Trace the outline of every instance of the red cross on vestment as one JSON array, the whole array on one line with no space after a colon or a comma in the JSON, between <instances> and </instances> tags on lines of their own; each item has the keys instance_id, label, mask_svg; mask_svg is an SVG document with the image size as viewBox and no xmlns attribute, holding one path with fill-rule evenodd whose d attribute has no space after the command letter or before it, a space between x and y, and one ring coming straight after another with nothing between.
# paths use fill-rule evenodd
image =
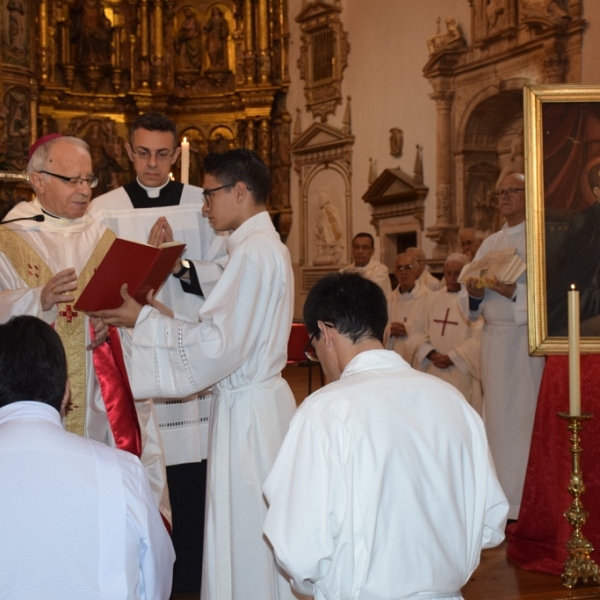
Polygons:
<instances>
[{"instance_id":1,"label":"red cross on vestment","mask_svg":"<svg viewBox=\"0 0 600 600\"><path fill-rule=\"evenodd\" d=\"M443 323L442 331L441 335L444 336L445 330L447 324L452 324L457 325L460 323L456 322L453 322L448 320L449 312L450 308L447 308L444 320L433 319L433 321L439 323Z\"/></svg>"},{"instance_id":2,"label":"red cross on vestment","mask_svg":"<svg viewBox=\"0 0 600 600\"><path fill-rule=\"evenodd\" d=\"M39 278L39 267L36 265L32 265L28 263L28 274L31 275L36 276L34 277Z\"/></svg>"},{"instance_id":3,"label":"red cross on vestment","mask_svg":"<svg viewBox=\"0 0 600 600\"><path fill-rule=\"evenodd\" d=\"M60 316L65 317L68 323L71 323L73 318L78 316L78 312L72 310L72 309L71 305L66 305L66 310L64 311L60 311L59 314Z\"/></svg>"}]
</instances>

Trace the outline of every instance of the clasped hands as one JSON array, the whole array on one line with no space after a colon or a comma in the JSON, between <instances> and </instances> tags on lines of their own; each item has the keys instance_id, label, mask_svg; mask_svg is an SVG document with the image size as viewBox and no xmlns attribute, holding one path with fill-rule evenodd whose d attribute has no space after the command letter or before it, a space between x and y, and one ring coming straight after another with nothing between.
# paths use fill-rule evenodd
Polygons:
<instances>
[{"instance_id":1,"label":"clasped hands","mask_svg":"<svg viewBox=\"0 0 600 600\"><path fill-rule=\"evenodd\" d=\"M444 369L448 368L454 364L452 360L446 355L440 353L434 350L428 356L429 359L437 368Z\"/></svg>"}]
</instances>

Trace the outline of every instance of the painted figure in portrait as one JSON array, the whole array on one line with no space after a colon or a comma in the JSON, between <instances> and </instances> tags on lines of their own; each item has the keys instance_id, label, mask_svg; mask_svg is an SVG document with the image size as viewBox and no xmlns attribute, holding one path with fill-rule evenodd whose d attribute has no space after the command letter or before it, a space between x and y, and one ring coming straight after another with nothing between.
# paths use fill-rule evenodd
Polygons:
<instances>
[{"instance_id":1,"label":"painted figure in portrait","mask_svg":"<svg viewBox=\"0 0 600 600\"><path fill-rule=\"evenodd\" d=\"M567 293L573 283L580 292L581 324L581 334L585 336L600 336L600 103L594 102L543 104L544 205L545 209L547 299L548 335L553 336L567 335Z\"/></svg>"}]
</instances>

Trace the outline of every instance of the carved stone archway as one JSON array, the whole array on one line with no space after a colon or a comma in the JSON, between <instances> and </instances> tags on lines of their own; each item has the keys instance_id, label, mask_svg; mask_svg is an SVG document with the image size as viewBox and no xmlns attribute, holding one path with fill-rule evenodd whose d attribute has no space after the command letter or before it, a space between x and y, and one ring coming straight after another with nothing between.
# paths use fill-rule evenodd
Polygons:
<instances>
[{"instance_id":1,"label":"carved stone archway","mask_svg":"<svg viewBox=\"0 0 600 600\"><path fill-rule=\"evenodd\" d=\"M424 68L424 76L431 82L437 110L436 171L436 221L424 234L436 243L432 260L442 261L448 253L458 248L457 232L462 226L477 225L495 230L500 226L490 189L514 156L518 157L522 123L522 89L524 85L570 83L581 83L581 50L585 25L582 0L572 0L558 11L554 3L532 3L525 0L471 0L470 44L463 39L460 27L453 19L446 19L448 33L438 33L429 40L430 58Z\"/></svg>"}]
</instances>

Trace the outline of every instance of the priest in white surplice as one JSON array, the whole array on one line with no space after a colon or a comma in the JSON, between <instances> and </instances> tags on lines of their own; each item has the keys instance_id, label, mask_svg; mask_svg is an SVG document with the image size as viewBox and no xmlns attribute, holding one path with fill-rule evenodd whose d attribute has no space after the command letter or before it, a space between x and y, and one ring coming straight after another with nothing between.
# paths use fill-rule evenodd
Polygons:
<instances>
[{"instance_id":1,"label":"priest in white surplice","mask_svg":"<svg viewBox=\"0 0 600 600\"><path fill-rule=\"evenodd\" d=\"M391 285L388 269L385 265L373 258L375 249L373 236L368 233L362 232L355 235L352 242L352 257L353 261L351 265L341 270L343 272L357 272L380 286L386 296L392 292Z\"/></svg>"},{"instance_id":2,"label":"priest in white surplice","mask_svg":"<svg viewBox=\"0 0 600 600\"><path fill-rule=\"evenodd\" d=\"M406 253L411 254L417 259L418 269L416 282L420 285L428 288L432 291L436 291L441 289L444 287L445 283L430 273L427 266L425 253L420 249L416 247L410 247L405 250Z\"/></svg>"},{"instance_id":3,"label":"priest in white surplice","mask_svg":"<svg viewBox=\"0 0 600 600\"><path fill-rule=\"evenodd\" d=\"M217 235L202 213L202 189L170 180L170 171L180 154L176 127L172 120L159 113L152 112L137 116L132 125L129 143L126 148L137 175L136 180L93 200L88 211L96 219L111 229L120 237L157 246L165 242L178 241L185 242L184 261L166 281L156 297L183 317L196 321L205 296L209 293L221 274L227 259L225 244L226 233ZM200 464L207 459L209 418L212 396L207 392L180 399L153 398L164 447L170 497L173 514L173 539L177 555L173 592L188 592L200 589L206 472L206 464ZM127 344L126 360L131 358L130 348Z\"/></svg>"},{"instance_id":4,"label":"priest in white surplice","mask_svg":"<svg viewBox=\"0 0 600 600\"><path fill-rule=\"evenodd\" d=\"M263 530L273 546L278 563L291 577L295 589L318 600L393 599L407 598L460 599L460 591L479 563L481 549L495 546L503 540L508 505L496 477L481 419L456 389L445 382L412 369L400 356L383 348L382 339L387 320L385 299L377 285L355 274L335 274L320 279L310 291L304 307L304 319L318 358L331 383L308 397L299 408L263 489L270 506Z\"/></svg>"},{"instance_id":5,"label":"priest in white surplice","mask_svg":"<svg viewBox=\"0 0 600 600\"><path fill-rule=\"evenodd\" d=\"M133 336L133 390L136 397L183 397L215 384L216 393L211 418L205 542L201 598L205 600L282 600L293 597L288 581L278 572L272 552L262 534L262 523L266 514L262 486L278 451L296 406L291 390L280 374L285 365L293 310L293 276L289 254L273 225L265 205L270 185L270 173L257 154L249 150L239 149L219 154L209 154L205 160L205 212L216 231L234 230L227 240L229 263L200 310L200 324L167 317L151 306L142 307L126 294L123 307L101 314L106 322L123 326L135 326Z\"/></svg>"},{"instance_id":6,"label":"priest in white surplice","mask_svg":"<svg viewBox=\"0 0 600 600\"><path fill-rule=\"evenodd\" d=\"M473 278L459 294L460 308L464 315L475 321L482 314L485 322L482 335L481 367L484 402L483 416L499 479L510 503L509 519L517 519L521 500L539 388L544 366L544 358L528 356L527 296L526 273L513 284L505 284L497 281L491 288L480 288ZM515 248L520 258L526 262L525 209L525 183L523 174L513 173L500 182L499 197L499 211L507 221L501 230L484 240L475 257L477 261L492 250Z\"/></svg>"},{"instance_id":7,"label":"priest in white surplice","mask_svg":"<svg viewBox=\"0 0 600 600\"><path fill-rule=\"evenodd\" d=\"M458 293L461 288L458 278L463 267L471 261L465 254L452 253L447 257L444 267L445 287L428 295L421 309L417 310L413 322L413 335L421 337L415 356L414 366L425 372L443 379L457 388L480 415L482 408L482 400L480 366L481 331L483 326L483 319L479 319L473 324L460 312L458 305Z\"/></svg>"},{"instance_id":8,"label":"priest in white surplice","mask_svg":"<svg viewBox=\"0 0 600 600\"><path fill-rule=\"evenodd\" d=\"M129 599L168 600L171 588L171 566L175 558L172 545L157 508L141 464L135 456L65 431L60 424L69 396L66 356L61 340L54 329L37 317L21 315L0 326L0 476L3 492L0 496L0 565L0 596L5 600L62 599L77 598L88 600Z\"/></svg>"},{"instance_id":9,"label":"priest in white surplice","mask_svg":"<svg viewBox=\"0 0 600 600\"><path fill-rule=\"evenodd\" d=\"M134 451L141 431L142 460L162 515L170 522L170 510L163 453L155 414L145 406L136 404L137 417L127 414L131 394L126 381L121 381L118 369L106 370L120 348L120 341L117 331L111 338L112 344L103 344L108 333L98 320L91 320L99 337L92 343L88 317L73 309L77 298L110 246L115 234L86 214L91 195L91 188L97 184L87 144L80 139L52 134L41 139L33 146L28 167L29 180L37 196L32 202L20 202L8 214L5 220L16 219L20 221L2 226L0 230L0 322L5 322L12 316L25 314L37 316L54 325L66 346L70 372L73 409L68 415L66 425L68 430L105 443ZM93 352L86 352L86 347L96 346ZM102 368L103 376L97 377L98 368ZM45 221L34 220L43 216Z\"/></svg>"},{"instance_id":10,"label":"priest in white surplice","mask_svg":"<svg viewBox=\"0 0 600 600\"><path fill-rule=\"evenodd\" d=\"M389 323L385 333L384 344L387 349L394 350L411 365L413 360L419 338L411 335L414 315L425 299L431 292L429 288L416 282L418 271L418 264L415 256L407 253L402 253L397 256L395 266L396 274L399 284L395 290L387 296Z\"/></svg>"}]
</instances>

